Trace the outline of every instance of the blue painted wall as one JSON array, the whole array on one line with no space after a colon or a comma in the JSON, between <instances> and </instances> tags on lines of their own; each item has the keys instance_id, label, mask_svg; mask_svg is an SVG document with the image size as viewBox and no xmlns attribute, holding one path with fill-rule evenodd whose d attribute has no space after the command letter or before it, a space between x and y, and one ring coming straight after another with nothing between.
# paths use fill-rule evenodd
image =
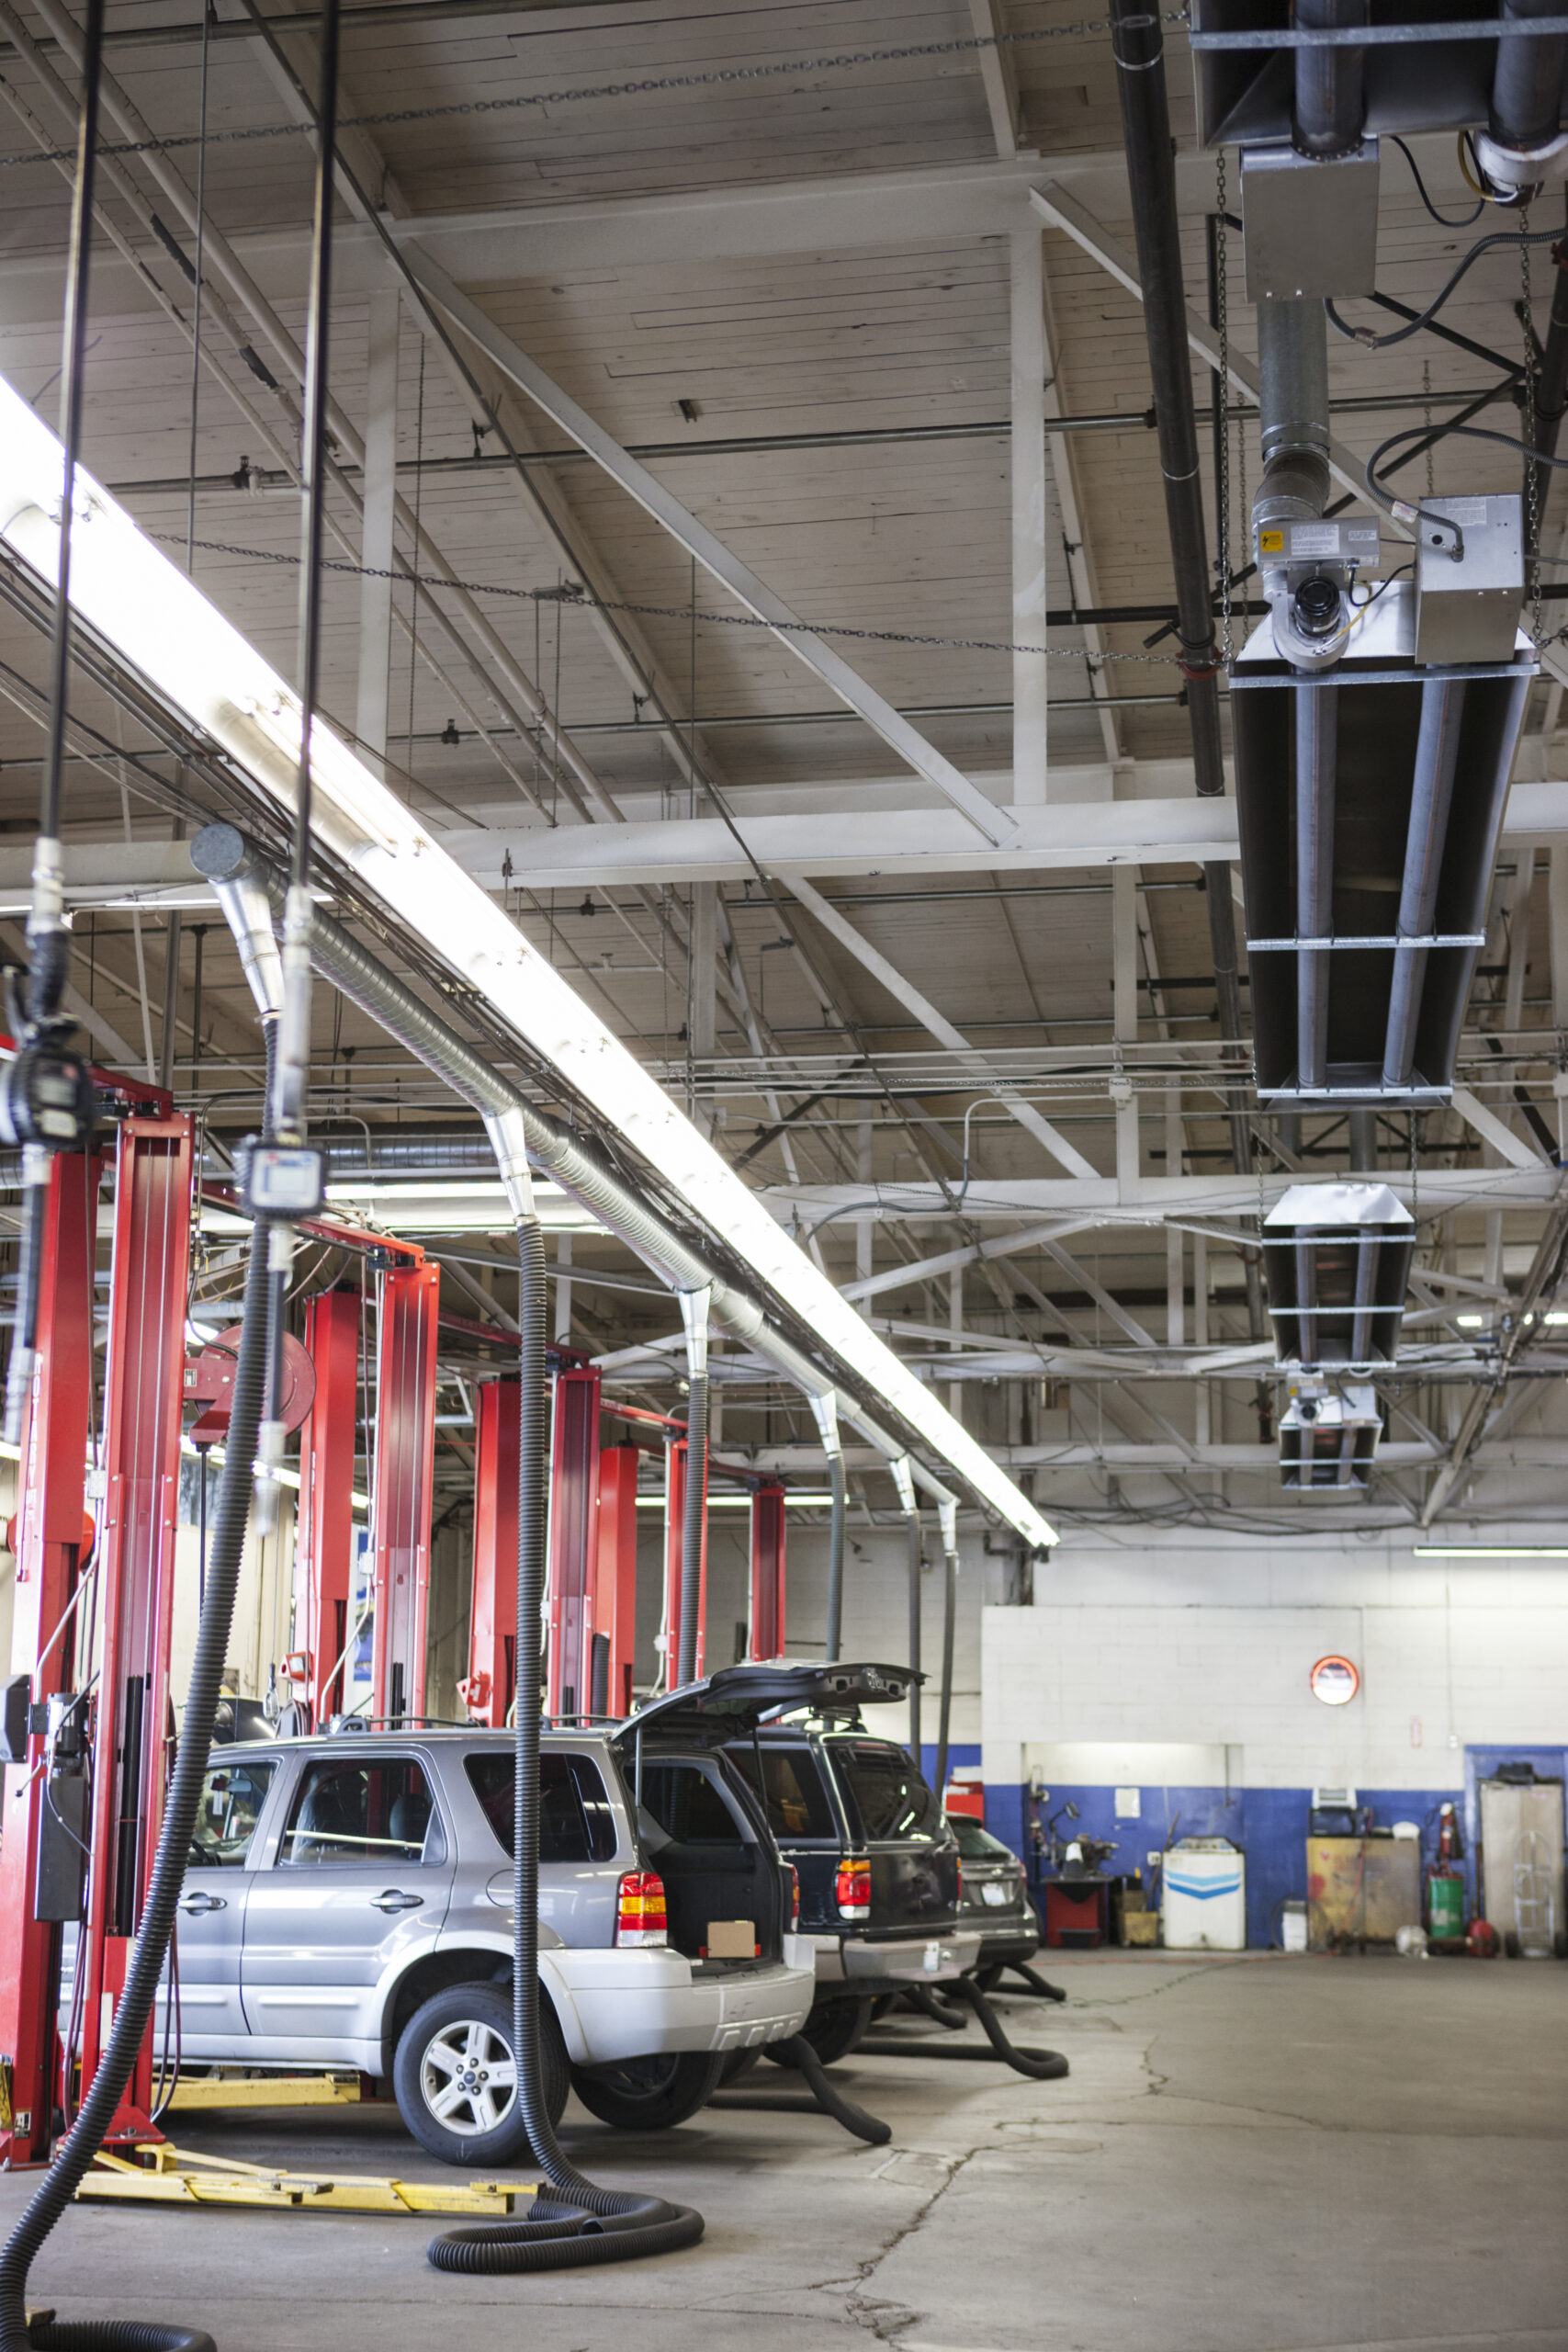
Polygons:
<instances>
[{"instance_id":1,"label":"blue painted wall","mask_svg":"<svg viewBox=\"0 0 1568 2352\"><path fill-rule=\"evenodd\" d=\"M1113 1787L1053 1785L1046 1815L1071 1801L1079 1808L1075 1832L1111 1840L1116 1849L1107 1866L1113 1874L1143 1870L1147 1883L1146 1855L1173 1837L1227 1837L1246 1856L1247 1943L1254 1949L1280 1942L1280 1906L1286 1899L1306 1899L1305 1844L1313 1792L1305 1788L1145 1787L1140 1792L1141 1813L1135 1820L1117 1815ZM1438 1807L1446 1798L1461 1804L1467 1792L1459 1787L1450 1791L1368 1790L1358 1792L1379 1827L1411 1819L1420 1825L1422 1871L1436 1858ZM1029 1860L1027 1790L1020 1785L987 1785L985 1819L989 1829ZM1467 1838L1467 1893L1473 1903L1472 1839ZM1558 1759L1552 1770L1561 1770L1562 1751L1550 1751Z\"/></svg>"}]
</instances>

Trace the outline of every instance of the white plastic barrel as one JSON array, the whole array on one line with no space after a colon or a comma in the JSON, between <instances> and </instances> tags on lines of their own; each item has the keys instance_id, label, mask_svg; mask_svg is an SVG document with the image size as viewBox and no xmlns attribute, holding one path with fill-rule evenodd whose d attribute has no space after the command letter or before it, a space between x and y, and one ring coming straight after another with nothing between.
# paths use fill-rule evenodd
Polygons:
<instances>
[{"instance_id":1,"label":"white plastic barrel","mask_svg":"<svg viewBox=\"0 0 1568 2352\"><path fill-rule=\"evenodd\" d=\"M1224 1838L1190 1838L1179 1841L1166 1855L1163 1878L1163 1942L1168 1949L1238 1951L1246 1948L1245 1857L1239 1849Z\"/></svg>"}]
</instances>

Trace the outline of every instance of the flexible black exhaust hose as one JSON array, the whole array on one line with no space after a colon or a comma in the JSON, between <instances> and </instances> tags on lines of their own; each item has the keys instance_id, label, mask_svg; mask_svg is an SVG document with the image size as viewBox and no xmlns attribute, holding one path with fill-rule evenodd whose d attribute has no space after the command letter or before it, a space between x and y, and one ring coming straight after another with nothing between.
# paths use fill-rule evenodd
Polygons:
<instances>
[{"instance_id":1,"label":"flexible black exhaust hose","mask_svg":"<svg viewBox=\"0 0 1568 2352\"><path fill-rule=\"evenodd\" d=\"M228 1439L209 1546L207 1585L175 1769L169 1787L149 1888L107 2048L73 2125L0 2254L0 2352L216 2352L210 2335L177 2325L118 2320L59 2321L50 2315L28 2325L26 2297L30 2266L84 2177L112 2120L142 2041L171 1939L206 1770L229 1645L251 1495L265 1367L267 1324L267 1232L260 1224L253 1227Z\"/></svg>"},{"instance_id":2,"label":"flexible black exhaust hose","mask_svg":"<svg viewBox=\"0 0 1568 2352\"><path fill-rule=\"evenodd\" d=\"M453 2231L430 2242L427 2258L439 2269L468 2273L515 2273L603 2264L676 2250L697 2242L705 2227L701 2213L658 2199L600 2188L576 2170L558 2145L545 2097L540 2064L537 1907L538 1902L540 1693L539 1657L545 1587L547 1490L550 1429L546 1363L547 1273L544 1235L536 1216L519 1219L521 1401L514 1737L513 2036L516 2089L535 2159L558 2199L537 2199L530 2219Z\"/></svg>"}]
</instances>

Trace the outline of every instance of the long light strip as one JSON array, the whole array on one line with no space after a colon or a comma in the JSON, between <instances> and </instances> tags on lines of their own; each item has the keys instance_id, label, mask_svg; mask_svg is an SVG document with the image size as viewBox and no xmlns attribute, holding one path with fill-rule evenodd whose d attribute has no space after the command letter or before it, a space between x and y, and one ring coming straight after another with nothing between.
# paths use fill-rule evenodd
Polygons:
<instances>
[{"instance_id":1,"label":"long light strip","mask_svg":"<svg viewBox=\"0 0 1568 2352\"><path fill-rule=\"evenodd\" d=\"M830 1284L696 1128L481 888L455 863L401 804L318 718L311 740L317 833L333 853L611 1123L753 1273L1033 1547L1054 1545L1057 1535L1014 1483ZM72 545L72 601L83 618L233 756L283 808L292 808L302 722L299 699L259 654L90 477L78 473ZM0 537L49 582L56 575L64 459L61 443L11 386L0 379Z\"/></svg>"},{"instance_id":2,"label":"long light strip","mask_svg":"<svg viewBox=\"0 0 1568 2352\"><path fill-rule=\"evenodd\" d=\"M1568 1545L1459 1545L1416 1544L1413 1548L1414 1556L1466 1559L1513 1558L1568 1558Z\"/></svg>"}]
</instances>

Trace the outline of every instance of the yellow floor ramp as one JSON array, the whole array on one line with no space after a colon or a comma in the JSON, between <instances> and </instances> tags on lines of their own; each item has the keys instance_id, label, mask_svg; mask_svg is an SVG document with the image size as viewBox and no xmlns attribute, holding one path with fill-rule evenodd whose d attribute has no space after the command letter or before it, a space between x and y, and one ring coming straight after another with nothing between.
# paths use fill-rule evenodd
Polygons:
<instances>
[{"instance_id":1,"label":"yellow floor ramp","mask_svg":"<svg viewBox=\"0 0 1568 2352\"><path fill-rule=\"evenodd\" d=\"M191 2206L246 2207L279 2211L455 2216L491 2220L506 2219L538 2192L530 2186L481 2181L447 2185L332 2172L297 2173L181 2151L165 2143L141 2148L132 2159L101 2151L75 2193L79 2199L134 2201Z\"/></svg>"}]
</instances>

